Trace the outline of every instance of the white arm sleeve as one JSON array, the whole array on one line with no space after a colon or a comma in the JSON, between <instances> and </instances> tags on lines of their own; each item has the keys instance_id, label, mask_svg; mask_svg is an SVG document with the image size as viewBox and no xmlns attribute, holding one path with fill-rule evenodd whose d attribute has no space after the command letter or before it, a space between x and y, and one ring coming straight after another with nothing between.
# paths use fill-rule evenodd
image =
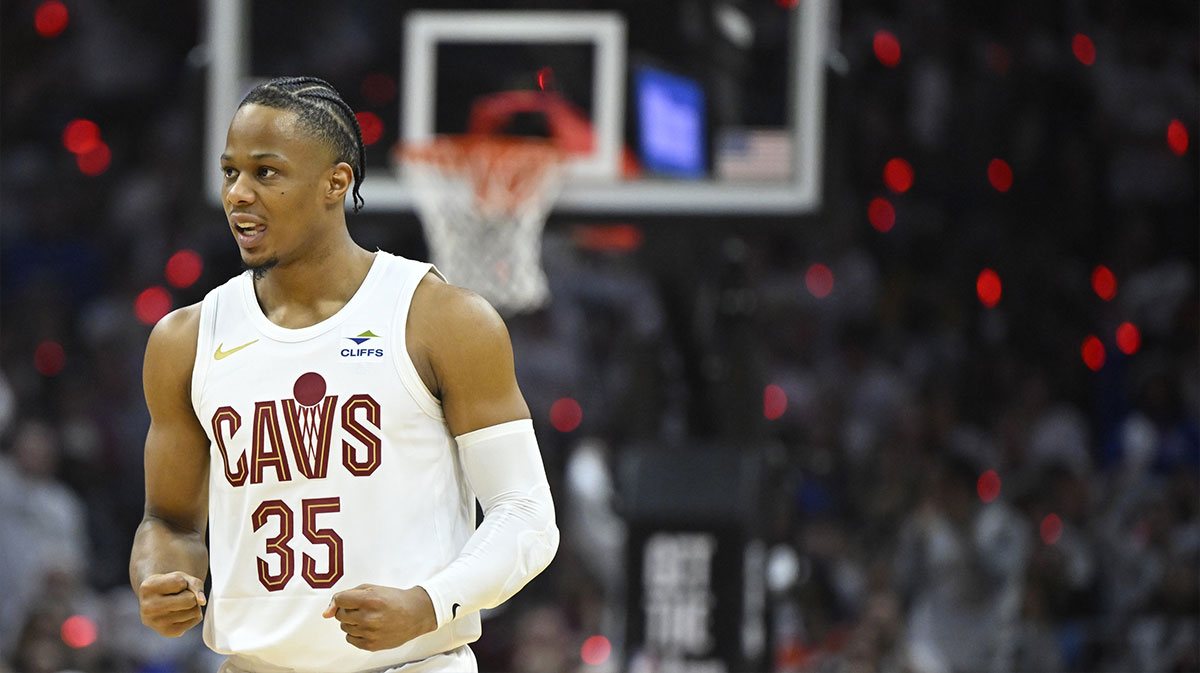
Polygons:
<instances>
[{"instance_id":1,"label":"white arm sleeve","mask_svg":"<svg viewBox=\"0 0 1200 673\"><path fill-rule=\"evenodd\" d=\"M512 596L549 564L558 549L559 536L549 487L530 418L483 428L457 437L460 459L467 482L482 505L485 519L468 540L458 557L442 570L420 584L432 599L439 628L456 617L499 605Z\"/></svg>"}]
</instances>

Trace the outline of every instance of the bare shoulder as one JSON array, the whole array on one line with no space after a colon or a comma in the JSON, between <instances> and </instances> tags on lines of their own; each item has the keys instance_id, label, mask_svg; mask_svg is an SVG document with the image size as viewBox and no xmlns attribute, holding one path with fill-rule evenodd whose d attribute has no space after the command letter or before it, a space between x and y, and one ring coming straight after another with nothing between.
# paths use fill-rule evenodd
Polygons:
<instances>
[{"instance_id":1,"label":"bare shoulder","mask_svg":"<svg viewBox=\"0 0 1200 673\"><path fill-rule=\"evenodd\" d=\"M507 330L501 317L488 301L473 291L449 284L432 272L425 276L419 284L413 297L410 320L414 328L432 343L458 344L465 345L487 341L492 338L503 338L506 343L508 338Z\"/></svg>"},{"instance_id":2,"label":"bare shoulder","mask_svg":"<svg viewBox=\"0 0 1200 673\"><path fill-rule=\"evenodd\" d=\"M152 329L146 350L165 351L175 355L179 355L189 352L194 356L198 341L201 303L196 303L173 311L164 316Z\"/></svg>"},{"instance_id":3,"label":"bare shoulder","mask_svg":"<svg viewBox=\"0 0 1200 673\"><path fill-rule=\"evenodd\" d=\"M173 311L160 320L152 330L146 347L143 377L147 395L153 393L164 393L170 390L187 392L195 361L198 341L201 304L197 303Z\"/></svg>"},{"instance_id":4,"label":"bare shoulder","mask_svg":"<svg viewBox=\"0 0 1200 673\"><path fill-rule=\"evenodd\" d=\"M529 410L520 392L515 376L512 347L508 331L500 315L486 300L470 290L448 284L431 273L420 283L414 296L408 323L411 337L409 347L419 370L424 366L430 387L441 400L447 426L453 435L457 435L511 420L530 417Z\"/></svg>"}]
</instances>

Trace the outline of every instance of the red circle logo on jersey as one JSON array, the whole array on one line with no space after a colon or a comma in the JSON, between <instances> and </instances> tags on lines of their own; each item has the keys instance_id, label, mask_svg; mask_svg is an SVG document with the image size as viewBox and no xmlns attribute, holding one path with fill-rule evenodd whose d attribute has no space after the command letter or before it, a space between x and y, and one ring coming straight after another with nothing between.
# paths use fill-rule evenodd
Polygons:
<instances>
[{"instance_id":1,"label":"red circle logo on jersey","mask_svg":"<svg viewBox=\"0 0 1200 673\"><path fill-rule=\"evenodd\" d=\"M293 393L294 399L303 406L313 406L317 404L324 398L327 386L324 378L316 372L309 372L300 376L294 384Z\"/></svg>"}]
</instances>

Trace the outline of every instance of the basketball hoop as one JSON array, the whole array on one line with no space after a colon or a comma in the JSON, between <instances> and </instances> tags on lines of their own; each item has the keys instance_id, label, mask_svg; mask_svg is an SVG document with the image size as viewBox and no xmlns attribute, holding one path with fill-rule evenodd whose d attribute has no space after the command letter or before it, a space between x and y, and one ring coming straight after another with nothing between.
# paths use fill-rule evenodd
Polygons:
<instances>
[{"instance_id":1,"label":"basketball hoop","mask_svg":"<svg viewBox=\"0 0 1200 673\"><path fill-rule=\"evenodd\" d=\"M541 262L541 236L546 217L561 187L563 152L548 141L532 138L476 134L439 137L429 142L402 147L397 154L410 178L417 212L421 220L434 263L452 283L477 291L503 313L518 313L537 310L549 300L549 290Z\"/></svg>"}]
</instances>

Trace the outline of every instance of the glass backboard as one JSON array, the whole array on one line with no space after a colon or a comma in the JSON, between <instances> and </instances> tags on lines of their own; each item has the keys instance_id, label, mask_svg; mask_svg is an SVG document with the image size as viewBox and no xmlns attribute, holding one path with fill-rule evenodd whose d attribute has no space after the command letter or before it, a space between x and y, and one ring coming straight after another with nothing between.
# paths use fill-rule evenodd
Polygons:
<instances>
[{"instance_id":1,"label":"glass backboard","mask_svg":"<svg viewBox=\"0 0 1200 673\"><path fill-rule=\"evenodd\" d=\"M332 82L360 115L369 145L363 194L372 209L401 211L413 208L411 186L394 158L398 147L444 134L486 131L549 137L571 149L570 171L555 212L612 214L727 213L804 213L819 206L824 95L823 69L832 0L722 0L547 2L345 2L334 6L278 0L209 0L206 9L211 72L208 94L206 158L220 155L228 122L240 98L254 85L276 75L312 74ZM219 172L213 168L207 188L215 199L219 191Z\"/></svg>"}]
</instances>

